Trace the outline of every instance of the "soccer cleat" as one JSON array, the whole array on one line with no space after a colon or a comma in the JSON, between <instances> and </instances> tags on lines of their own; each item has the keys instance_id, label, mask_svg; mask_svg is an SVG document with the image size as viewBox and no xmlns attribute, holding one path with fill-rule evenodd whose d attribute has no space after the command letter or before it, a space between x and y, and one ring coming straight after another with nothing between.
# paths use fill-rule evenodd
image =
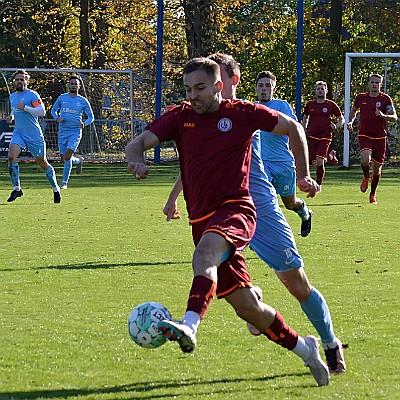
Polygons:
<instances>
[{"instance_id":1,"label":"soccer cleat","mask_svg":"<svg viewBox=\"0 0 400 400\"><path fill-rule=\"evenodd\" d=\"M365 193L368 188L369 180L369 178L365 177L364 177L361 183L360 188L361 192Z\"/></svg>"},{"instance_id":2,"label":"soccer cleat","mask_svg":"<svg viewBox=\"0 0 400 400\"><path fill-rule=\"evenodd\" d=\"M190 327L186 325L180 321L173 320L163 320L158 323L158 327L161 331L167 340L172 341L177 341L180 347L183 352L188 353L193 352L196 346L196 339L195 334Z\"/></svg>"},{"instance_id":3,"label":"soccer cleat","mask_svg":"<svg viewBox=\"0 0 400 400\"><path fill-rule=\"evenodd\" d=\"M85 158L81 157L78 159L80 160L79 164L77 164L76 168L76 172L77 174L81 174L82 172L83 165L84 159Z\"/></svg>"},{"instance_id":4,"label":"soccer cleat","mask_svg":"<svg viewBox=\"0 0 400 400\"><path fill-rule=\"evenodd\" d=\"M309 349L309 357L305 361L304 365L309 368L314 378L319 386L325 386L329 384L330 375L328 366L324 363L320 356L319 351L319 343L317 338L313 336L307 336L303 338Z\"/></svg>"},{"instance_id":5,"label":"soccer cleat","mask_svg":"<svg viewBox=\"0 0 400 400\"><path fill-rule=\"evenodd\" d=\"M11 193L8 199L7 198L7 202L11 202L16 200L18 197L22 197L23 196L23 192L20 188L20 190L16 190L14 189Z\"/></svg>"},{"instance_id":6,"label":"soccer cleat","mask_svg":"<svg viewBox=\"0 0 400 400\"><path fill-rule=\"evenodd\" d=\"M258 329L248 322L247 323L247 327L249 331L252 335L257 336L261 335L261 331L258 330ZM261 288L257 286L253 286L253 290L255 293L258 299L258 300L262 301L262 290Z\"/></svg>"},{"instance_id":7,"label":"soccer cleat","mask_svg":"<svg viewBox=\"0 0 400 400\"><path fill-rule=\"evenodd\" d=\"M313 214L312 210L309 210L309 217L307 220L303 220L301 226L301 236L304 237L308 236L311 230L312 224L312 214Z\"/></svg>"},{"instance_id":8,"label":"soccer cleat","mask_svg":"<svg viewBox=\"0 0 400 400\"><path fill-rule=\"evenodd\" d=\"M329 349L324 350L328 366L330 372L337 375L346 372L346 365L344 359L344 354L343 349L348 347L347 345L343 345L340 340L336 339L337 341L337 345L335 348Z\"/></svg>"},{"instance_id":9,"label":"soccer cleat","mask_svg":"<svg viewBox=\"0 0 400 400\"><path fill-rule=\"evenodd\" d=\"M376 195L375 195L371 193L370 194L369 199L371 204L377 204L377 202Z\"/></svg>"},{"instance_id":10,"label":"soccer cleat","mask_svg":"<svg viewBox=\"0 0 400 400\"><path fill-rule=\"evenodd\" d=\"M329 153L330 160L331 160L333 164L337 165L339 162L336 156L336 152L335 150L331 150Z\"/></svg>"},{"instance_id":11,"label":"soccer cleat","mask_svg":"<svg viewBox=\"0 0 400 400\"><path fill-rule=\"evenodd\" d=\"M67 189L68 188L67 183L63 182L62 181L61 189Z\"/></svg>"},{"instance_id":12,"label":"soccer cleat","mask_svg":"<svg viewBox=\"0 0 400 400\"><path fill-rule=\"evenodd\" d=\"M57 192L54 192L54 203L60 203L61 201L61 195L59 191L55 191Z\"/></svg>"}]
</instances>

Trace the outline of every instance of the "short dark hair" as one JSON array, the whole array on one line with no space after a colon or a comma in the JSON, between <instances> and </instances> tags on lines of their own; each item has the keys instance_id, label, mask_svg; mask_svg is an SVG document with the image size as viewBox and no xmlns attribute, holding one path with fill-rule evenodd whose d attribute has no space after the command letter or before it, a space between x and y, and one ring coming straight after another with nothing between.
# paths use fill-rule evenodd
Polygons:
<instances>
[{"instance_id":1,"label":"short dark hair","mask_svg":"<svg viewBox=\"0 0 400 400\"><path fill-rule=\"evenodd\" d=\"M231 55L220 53L214 53L209 55L206 57L216 62L217 64L226 66L225 67L225 71L227 72L229 78L233 78L233 75L237 75L240 76L240 65Z\"/></svg>"},{"instance_id":2,"label":"short dark hair","mask_svg":"<svg viewBox=\"0 0 400 400\"><path fill-rule=\"evenodd\" d=\"M79 76L75 74L71 74L68 79L69 83L72 79L74 79L78 80L81 85L82 82Z\"/></svg>"},{"instance_id":3,"label":"short dark hair","mask_svg":"<svg viewBox=\"0 0 400 400\"><path fill-rule=\"evenodd\" d=\"M14 80L17 74L23 74L26 79L28 80L30 79L30 75L28 74L26 70L22 69L18 69L17 72L16 70L12 76Z\"/></svg>"},{"instance_id":4,"label":"short dark hair","mask_svg":"<svg viewBox=\"0 0 400 400\"><path fill-rule=\"evenodd\" d=\"M256 85L260 79L264 78L268 78L275 82L276 82L276 77L272 72L268 71L262 71L258 73L256 80Z\"/></svg>"},{"instance_id":5,"label":"short dark hair","mask_svg":"<svg viewBox=\"0 0 400 400\"><path fill-rule=\"evenodd\" d=\"M371 73L373 74L370 74L368 81L371 81L369 80L373 77L379 78L382 83L383 81L383 76L379 74L375 73Z\"/></svg>"},{"instance_id":6,"label":"short dark hair","mask_svg":"<svg viewBox=\"0 0 400 400\"><path fill-rule=\"evenodd\" d=\"M202 57L197 57L199 58L194 58L188 61L185 65L183 69L183 74L188 74L200 70L204 70L208 76L212 76L220 78L220 68L218 64L214 61L208 58Z\"/></svg>"}]
</instances>

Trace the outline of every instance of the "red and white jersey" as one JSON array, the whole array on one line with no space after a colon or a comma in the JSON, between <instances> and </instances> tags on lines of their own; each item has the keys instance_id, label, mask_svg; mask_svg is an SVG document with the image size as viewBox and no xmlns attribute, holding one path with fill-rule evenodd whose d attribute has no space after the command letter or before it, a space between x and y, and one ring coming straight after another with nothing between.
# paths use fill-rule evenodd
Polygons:
<instances>
[{"instance_id":1,"label":"red and white jersey","mask_svg":"<svg viewBox=\"0 0 400 400\"><path fill-rule=\"evenodd\" d=\"M159 138L160 142L171 140L175 140L178 150L184 194L190 219L192 223L203 219L211 214L225 202L241 200L245 199L252 203L251 197L249 193L249 175L252 135L258 129L266 131L272 131L278 121L278 113L262 105L239 100L223 100L218 111L205 114L198 114L194 112L188 102L184 102L179 106L173 108L148 125L146 129L152 132Z\"/></svg>"},{"instance_id":2,"label":"red and white jersey","mask_svg":"<svg viewBox=\"0 0 400 400\"><path fill-rule=\"evenodd\" d=\"M366 136L372 138L379 138L386 137L387 133L387 121L381 117L375 115L376 107L385 114L389 110L393 109L393 102L389 95L382 92L381 91L377 97L371 97L368 92L358 94L354 103L354 107L360 110L359 117L359 129L358 136Z\"/></svg>"},{"instance_id":3,"label":"red and white jersey","mask_svg":"<svg viewBox=\"0 0 400 400\"><path fill-rule=\"evenodd\" d=\"M318 103L316 99L314 99L307 102L304 112L304 114L309 116L308 124L307 129L307 136L311 138L317 139L325 139L332 140L332 129L331 124L333 116L339 118L341 114L340 108L338 106L334 101L327 99L322 103Z\"/></svg>"}]
</instances>

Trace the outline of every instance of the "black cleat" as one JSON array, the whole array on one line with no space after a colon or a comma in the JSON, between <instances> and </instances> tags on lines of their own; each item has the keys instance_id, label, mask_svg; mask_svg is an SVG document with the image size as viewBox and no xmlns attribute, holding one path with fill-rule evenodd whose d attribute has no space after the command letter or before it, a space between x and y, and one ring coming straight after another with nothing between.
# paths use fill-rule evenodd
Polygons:
<instances>
[{"instance_id":1,"label":"black cleat","mask_svg":"<svg viewBox=\"0 0 400 400\"><path fill-rule=\"evenodd\" d=\"M309 210L309 217L307 220L303 220L301 226L301 236L304 237L308 236L311 231L312 221L312 210Z\"/></svg>"},{"instance_id":2,"label":"black cleat","mask_svg":"<svg viewBox=\"0 0 400 400\"><path fill-rule=\"evenodd\" d=\"M11 193L9 199L8 197L7 202L11 202L16 200L18 197L22 197L23 196L23 192L20 188L20 190L16 190L14 189Z\"/></svg>"},{"instance_id":3,"label":"black cleat","mask_svg":"<svg viewBox=\"0 0 400 400\"><path fill-rule=\"evenodd\" d=\"M61 195L59 191L55 192L54 193L54 203L60 203L61 201Z\"/></svg>"}]
</instances>

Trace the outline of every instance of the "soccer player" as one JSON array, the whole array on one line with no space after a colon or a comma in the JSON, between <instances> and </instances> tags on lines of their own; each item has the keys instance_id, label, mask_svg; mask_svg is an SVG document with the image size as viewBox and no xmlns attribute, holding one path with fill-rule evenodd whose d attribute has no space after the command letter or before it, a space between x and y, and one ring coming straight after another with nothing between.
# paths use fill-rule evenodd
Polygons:
<instances>
[{"instance_id":1,"label":"soccer player","mask_svg":"<svg viewBox=\"0 0 400 400\"><path fill-rule=\"evenodd\" d=\"M170 340L177 340L183 352L192 352L196 345L196 332L214 296L226 299L240 317L253 325L271 340L292 351L303 359L319 385L326 385L329 381L329 370L319 356L317 339L310 336L302 338L286 324L278 312L258 299L248 274L242 252L254 233L256 216L255 209L249 192L248 183L251 143L253 132L258 129L289 135L295 156L299 163L298 180L299 188L313 198L317 192L318 186L309 176L304 132L299 124L280 113L268 109L262 105L241 101L222 100L222 85L219 65L208 58L196 58L187 62L183 70L183 80L188 101L172 109L148 125L145 131L127 145L126 150L129 171L138 179L147 178L148 168L143 159L143 152L167 140L175 140L180 156L180 165L183 189L190 220L195 248L192 263L194 275L184 318L180 321L173 320L160 322L159 327Z\"/></svg>"},{"instance_id":2,"label":"soccer player","mask_svg":"<svg viewBox=\"0 0 400 400\"><path fill-rule=\"evenodd\" d=\"M11 180L14 188L7 200L9 202L15 201L18 197L22 197L23 193L20 182L19 165L17 159L22 150L27 148L33 156L38 164L44 171L48 180L52 187L54 194L54 203L60 203L61 200L60 189L57 183L55 172L53 168L48 162L46 156L46 145L42 131L38 121L38 116L45 116L45 108L38 93L32 90L28 89L30 75L23 69L16 71L13 75L13 83L16 90L10 96L11 110L11 114L6 117L7 123L15 122L15 126L9 147L8 160L8 167Z\"/></svg>"},{"instance_id":3,"label":"soccer player","mask_svg":"<svg viewBox=\"0 0 400 400\"><path fill-rule=\"evenodd\" d=\"M265 170L270 181L281 198L285 206L288 210L292 210L298 214L302 221L301 228L301 237L307 237L311 230L312 212L308 208L304 200L296 196L296 167L294 158L289 146L289 138L286 136L271 134L267 132L263 132L260 136L261 144L261 155ZM268 107L279 111L298 121L291 107L287 101L273 98L273 95L276 90L276 77L271 71L263 71L258 74L256 81L256 90L258 101Z\"/></svg>"},{"instance_id":4,"label":"soccer player","mask_svg":"<svg viewBox=\"0 0 400 400\"><path fill-rule=\"evenodd\" d=\"M328 90L327 83L323 81L316 81L315 92L316 98L307 102L303 115L303 125L307 133L308 146L310 159L316 167L316 180L321 186L325 175L325 164L329 158L334 164L338 163L334 149L328 155L328 151L332 140L332 130L340 128L345 122L344 118L339 107L334 101L327 99L327 94Z\"/></svg>"},{"instance_id":5,"label":"soccer player","mask_svg":"<svg viewBox=\"0 0 400 400\"><path fill-rule=\"evenodd\" d=\"M371 204L377 204L376 195L376 190L381 177L382 167L384 161L386 149L387 129L387 121L393 122L397 122L397 114L392 100L390 96L381 91L383 81L383 77L378 74L371 74L369 77L369 91L357 95L353 106L350 112L347 126L349 131L353 132L353 123L358 111L360 111L358 136L361 164L364 176L361 183L360 188L361 192L366 192L368 188L370 176L370 164L372 164L372 170L371 189L369 197Z\"/></svg>"},{"instance_id":6,"label":"soccer player","mask_svg":"<svg viewBox=\"0 0 400 400\"><path fill-rule=\"evenodd\" d=\"M76 171L79 175L82 171L83 157L75 157L74 154L78 147L81 140L83 128L94 122L94 117L92 109L88 100L79 94L79 90L81 86L80 78L76 75L69 76L69 93L62 94L57 99L52 108L51 113L53 117L59 124L58 139L58 144L62 161L64 162L63 176L61 188L67 189L72 167L72 165L76 165ZM81 120L84 112L88 118L85 121Z\"/></svg>"},{"instance_id":7,"label":"soccer player","mask_svg":"<svg viewBox=\"0 0 400 400\"><path fill-rule=\"evenodd\" d=\"M252 154L250 172L250 193L257 209L257 220L255 233L250 242L250 246L263 261L274 270L277 276L289 291L300 303L302 309L321 337L328 365L331 372L337 374L344 373L346 368L342 343L334 334L333 325L328 306L322 294L314 287L310 283L304 269L304 263L298 251L292 231L284 216L278 203L275 191L264 169L265 165L261 158L262 137L265 133L256 132L252 141ZM224 85L222 91L222 97L230 99L236 99L236 89L240 79L240 69L238 64L232 56L218 53L208 56L220 65L221 79ZM180 214L177 208L177 198L182 188L181 181L179 177L167 200L164 211L167 216L167 220L180 218ZM249 329L252 334L259 335L260 331L249 325ZM261 298L261 289L255 287L256 293ZM279 138L282 136L268 134Z\"/></svg>"}]
</instances>

